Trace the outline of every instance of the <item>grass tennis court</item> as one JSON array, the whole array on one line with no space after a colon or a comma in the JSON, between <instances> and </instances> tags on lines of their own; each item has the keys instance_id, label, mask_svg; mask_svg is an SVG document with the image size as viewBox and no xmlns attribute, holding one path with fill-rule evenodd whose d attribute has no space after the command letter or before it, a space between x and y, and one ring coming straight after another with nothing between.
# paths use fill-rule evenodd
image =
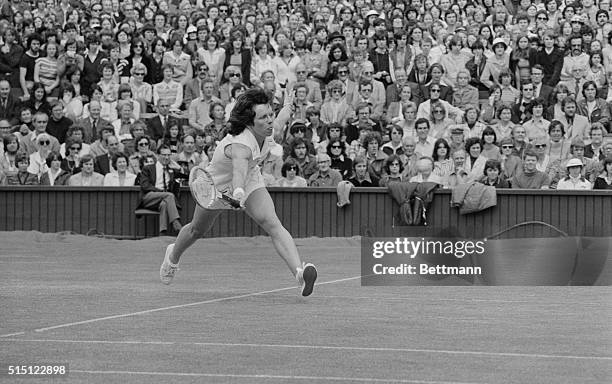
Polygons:
<instances>
[{"instance_id":1,"label":"grass tennis court","mask_svg":"<svg viewBox=\"0 0 612 384\"><path fill-rule=\"evenodd\" d=\"M53 382L86 383L489 383L595 383L612 383L612 288L606 287L360 287L360 243L358 238L296 239L302 258L317 265L320 279L312 297L299 297L294 280L266 237L202 239L183 256L177 277L169 287L160 283L158 272L169 237L132 241L30 232L0 233L0 360L2 364L69 363L70 374ZM0 383L51 382L45 379L19 379L0 375Z\"/></svg>"}]
</instances>

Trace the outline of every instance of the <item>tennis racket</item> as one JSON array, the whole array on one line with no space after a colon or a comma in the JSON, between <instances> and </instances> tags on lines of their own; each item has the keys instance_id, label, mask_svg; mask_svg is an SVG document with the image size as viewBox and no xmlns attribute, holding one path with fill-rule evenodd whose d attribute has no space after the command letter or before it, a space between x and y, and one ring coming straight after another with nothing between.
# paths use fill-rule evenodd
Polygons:
<instances>
[{"instance_id":1,"label":"tennis racket","mask_svg":"<svg viewBox=\"0 0 612 384\"><path fill-rule=\"evenodd\" d=\"M189 181L189 185L193 198L200 207L212 210L235 209L243 209L239 201L228 195L217 190L210 173L200 166L196 166L190 171Z\"/></svg>"}]
</instances>

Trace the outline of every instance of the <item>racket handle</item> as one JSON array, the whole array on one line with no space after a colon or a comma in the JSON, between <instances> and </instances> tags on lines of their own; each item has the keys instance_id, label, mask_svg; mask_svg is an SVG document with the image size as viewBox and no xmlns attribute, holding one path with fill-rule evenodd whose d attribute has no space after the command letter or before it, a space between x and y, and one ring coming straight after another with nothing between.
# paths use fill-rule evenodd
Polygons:
<instances>
[{"instance_id":1,"label":"racket handle","mask_svg":"<svg viewBox=\"0 0 612 384\"><path fill-rule=\"evenodd\" d=\"M238 209L242 208L240 201L237 200L225 194L221 194L221 198L228 202L231 206Z\"/></svg>"}]
</instances>

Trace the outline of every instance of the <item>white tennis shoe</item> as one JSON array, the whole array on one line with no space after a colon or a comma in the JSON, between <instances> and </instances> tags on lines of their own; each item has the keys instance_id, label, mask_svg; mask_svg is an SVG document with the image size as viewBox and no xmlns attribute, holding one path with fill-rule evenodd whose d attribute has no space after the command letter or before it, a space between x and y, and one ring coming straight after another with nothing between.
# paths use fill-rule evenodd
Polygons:
<instances>
[{"instance_id":1,"label":"white tennis shoe","mask_svg":"<svg viewBox=\"0 0 612 384\"><path fill-rule=\"evenodd\" d=\"M178 270L178 264L171 263L169 259L174 247L174 243L167 246L165 254L164 260L160 268L160 278L162 283L167 285L170 284L175 275Z\"/></svg>"},{"instance_id":2,"label":"white tennis shoe","mask_svg":"<svg viewBox=\"0 0 612 384\"><path fill-rule=\"evenodd\" d=\"M303 296L308 296L312 293L317 276L317 269L313 264L309 263L303 263L303 265L301 268L297 268L296 278L300 286L300 291Z\"/></svg>"}]
</instances>

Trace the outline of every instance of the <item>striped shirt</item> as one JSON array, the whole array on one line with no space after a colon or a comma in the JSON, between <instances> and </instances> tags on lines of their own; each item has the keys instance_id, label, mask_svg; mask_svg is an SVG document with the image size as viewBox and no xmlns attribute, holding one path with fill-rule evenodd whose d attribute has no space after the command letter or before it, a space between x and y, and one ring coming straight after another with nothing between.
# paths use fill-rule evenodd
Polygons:
<instances>
[{"instance_id":1,"label":"striped shirt","mask_svg":"<svg viewBox=\"0 0 612 384\"><path fill-rule=\"evenodd\" d=\"M46 87L52 85L57 79L58 74L57 67L57 59L50 58L46 57L36 59L36 64L38 64L39 69L38 73L39 73L40 82Z\"/></svg>"}]
</instances>

